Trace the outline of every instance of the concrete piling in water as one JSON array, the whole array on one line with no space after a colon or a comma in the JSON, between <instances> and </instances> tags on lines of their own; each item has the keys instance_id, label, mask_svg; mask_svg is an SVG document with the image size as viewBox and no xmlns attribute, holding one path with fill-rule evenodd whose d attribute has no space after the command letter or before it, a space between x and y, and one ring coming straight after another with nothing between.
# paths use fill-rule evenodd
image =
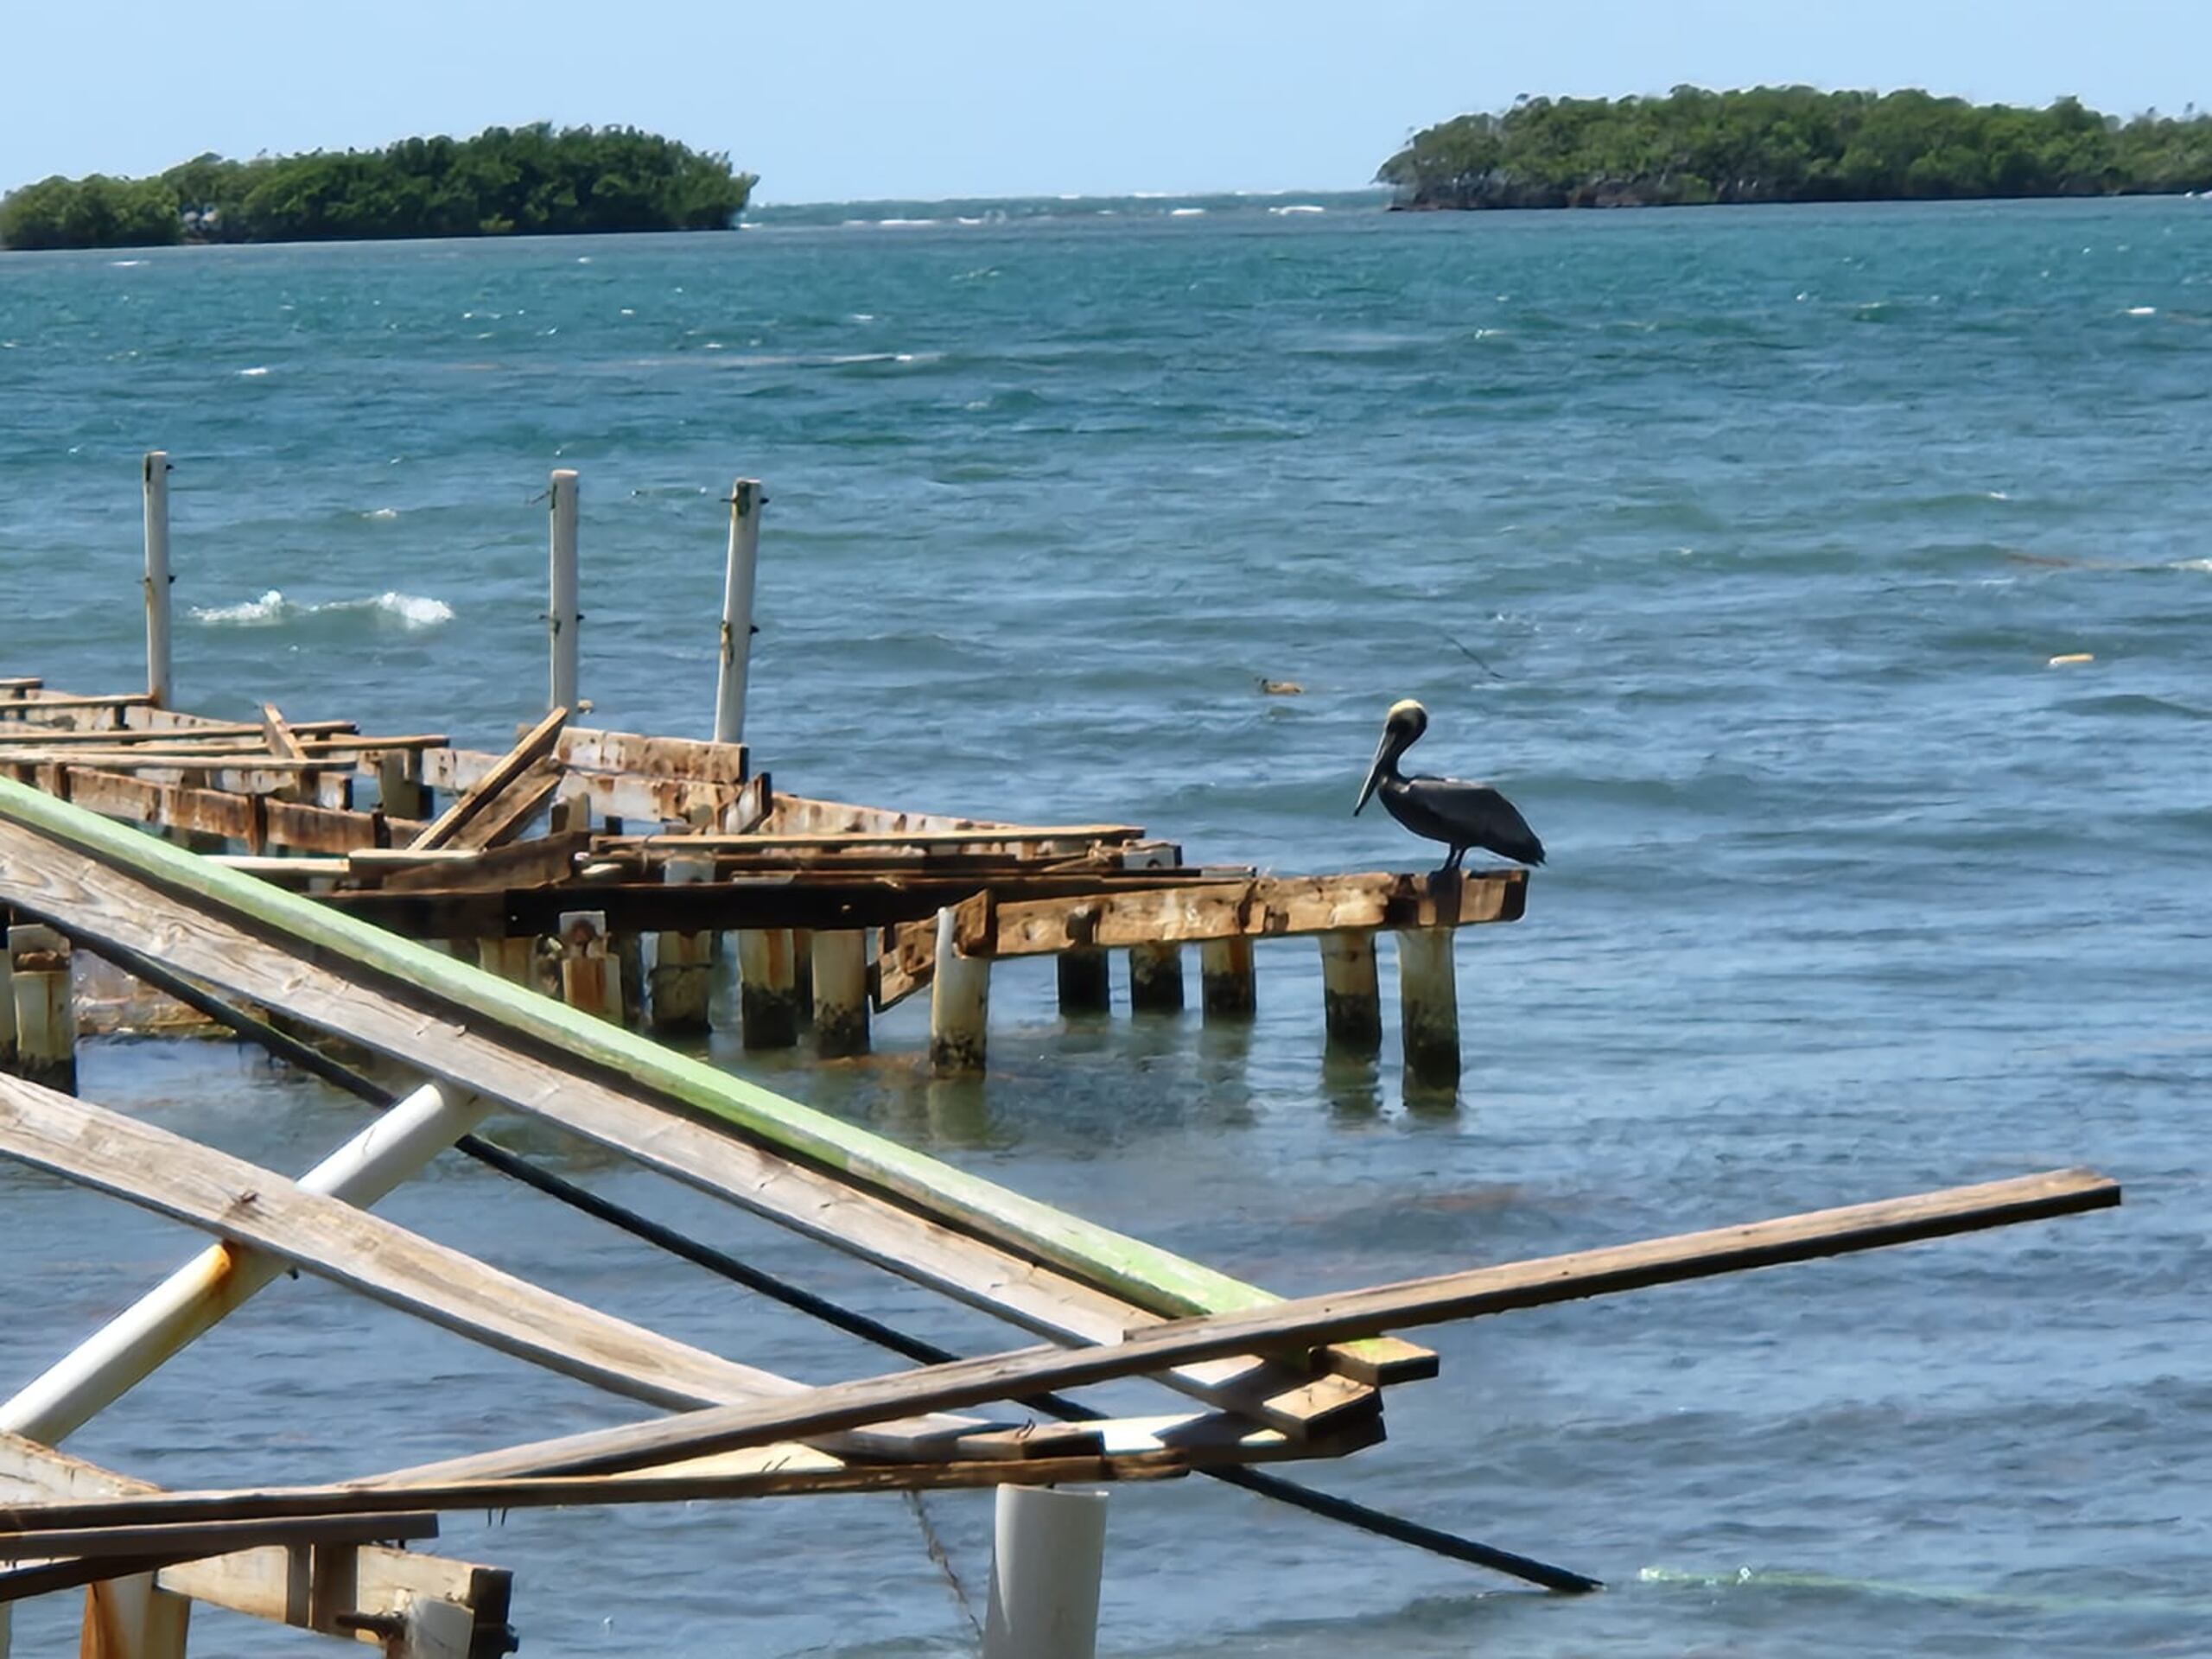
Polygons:
<instances>
[{"instance_id":1,"label":"concrete piling in water","mask_svg":"<svg viewBox=\"0 0 2212 1659\"><path fill-rule=\"evenodd\" d=\"M656 936L654 964L651 972L649 1020L657 1033L696 1034L709 1030L714 935L709 931L664 931ZM670 857L664 867L664 880L667 884L682 885L712 882L715 868L710 856Z\"/></svg>"},{"instance_id":2,"label":"concrete piling in water","mask_svg":"<svg viewBox=\"0 0 2212 1659\"><path fill-rule=\"evenodd\" d=\"M931 985L930 1056L932 1070L941 1076L982 1071L986 1061L990 959L962 956L957 948L957 911L950 907L938 912L934 971Z\"/></svg>"},{"instance_id":3,"label":"concrete piling in water","mask_svg":"<svg viewBox=\"0 0 2212 1659\"><path fill-rule=\"evenodd\" d=\"M1372 1054L1379 1051L1382 1037L1382 1014L1374 933L1367 931L1345 931L1319 935L1323 980L1325 1027L1328 1045L1347 1052Z\"/></svg>"},{"instance_id":4,"label":"concrete piling in water","mask_svg":"<svg viewBox=\"0 0 2212 1659\"><path fill-rule=\"evenodd\" d=\"M1241 935L1231 938L1204 941L1200 948L1202 1008L1207 1020L1249 1020L1257 1013L1252 938Z\"/></svg>"},{"instance_id":5,"label":"concrete piling in water","mask_svg":"<svg viewBox=\"0 0 2212 1659\"><path fill-rule=\"evenodd\" d=\"M623 988L619 960L611 949L604 912L562 912L557 918L562 950L561 973L563 1001L576 1009L617 1024L623 1022Z\"/></svg>"},{"instance_id":6,"label":"concrete piling in water","mask_svg":"<svg viewBox=\"0 0 2212 1659\"><path fill-rule=\"evenodd\" d=\"M1075 949L1059 953L1055 959L1059 1009L1064 1015L1107 1014L1110 1009L1110 963L1107 952L1095 949Z\"/></svg>"},{"instance_id":7,"label":"concrete piling in water","mask_svg":"<svg viewBox=\"0 0 2212 1659\"><path fill-rule=\"evenodd\" d=\"M1131 945L1128 952L1130 982L1130 1002L1133 1012L1167 1014L1179 1013L1184 1006L1184 981L1180 945L1172 943Z\"/></svg>"},{"instance_id":8,"label":"concrete piling in water","mask_svg":"<svg viewBox=\"0 0 2212 1659\"><path fill-rule=\"evenodd\" d=\"M16 923L8 929L6 944L10 973L16 1053L14 1070L25 1079L65 1093L76 1092L76 1023L73 993L71 946L65 936L43 925Z\"/></svg>"},{"instance_id":9,"label":"concrete piling in water","mask_svg":"<svg viewBox=\"0 0 2212 1659\"><path fill-rule=\"evenodd\" d=\"M788 1048L798 1043L799 1026L794 941L790 929L745 930L737 934L742 1046L750 1052Z\"/></svg>"},{"instance_id":10,"label":"concrete piling in water","mask_svg":"<svg viewBox=\"0 0 2212 1659\"><path fill-rule=\"evenodd\" d=\"M1399 963L1402 1035L1405 1066L1409 1077L1427 1085L1455 1084L1460 1076L1461 1062L1454 957L1455 931L1448 927L1405 930L1396 933Z\"/></svg>"},{"instance_id":11,"label":"concrete piling in water","mask_svg":"<svg viewBox=\"0 0 2212 1659\"><path fill-rule=\"evenodd\" d=\"M842 1058L867 1053L870 1046L870 1012L866 934L858 931L835 931L815 933L811 959L813 1022L817 1051L823 1058Z\"/></svg>"}]
</instances>

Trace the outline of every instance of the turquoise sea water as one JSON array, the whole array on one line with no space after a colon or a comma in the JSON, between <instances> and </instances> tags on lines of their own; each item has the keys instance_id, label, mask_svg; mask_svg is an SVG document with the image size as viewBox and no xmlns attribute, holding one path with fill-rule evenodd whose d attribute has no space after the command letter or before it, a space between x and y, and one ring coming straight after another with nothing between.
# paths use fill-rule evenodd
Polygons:
<instances>
[{"instance_id":1,"label":"turquoise sea water","mask_svg":"<svg viewBox=\"0 0 2212 1659\"><path fill-rule=\"evenodd\" d=\"M1000 974L987 1083L924 1081L918 1006L893 1014L868 1065L761 1066L778 1087L1284 1292L1332 1288L2086 1161L2128 1184L2120 1212L1451 1328L1443 1379L1393 1395L1390 1443L1311 1479L1606 1578L1605 1596L1556 1601L1194 1481L1116 1495L1102 1645L1117 1655L2178 1654L2204 1649L2212 1382L2204 1104L2212 1075L2206 747L2212 723L2212 204L2190 201L1396 217L1362 197L944 204L773 211L738 236L0 257L0 671L108 690L138 675L137 455L173 452L180 695L197 708L347 715L489 745L542 704L545 471L583 474L584 688L607 725L698 733L709 720L727 486L741 472L769 483L750 738L780 783L804 793L1013 817L1142 821L1198 857L1297 870L1424 866L1430 855L1378 815L1347 816L1383 709L1414 695L1433 712L1419 763L1500 782L1551 848L1523 922L1461 941L1468 1073L1457 1102L1405 1096L1395 1070L1325 1063L1311 949L1262 947L1259 1021L1246 1033L1174 1020L1062 1026L1042 969ZM454 1521L440 1549L514 1567L525 1654L954 1654L973 1639L901 1503L849 1500ZM283 1283L70 1444L172 1484L341 1477L634 1414L315 1285ZM810 1380L887 1367L457 1162L393 1198L391 1215L595 1303ZM0 1387L20 1382L192 1247L181 1229L0 1168ZM303 1168L358 1123L347 1104L218 1045L92 1046L85 1092L284 1169ZM508 1129L579 1178L951 1344L1004 1345L1004 1330L523 1127ZM972 1596L985 1579L987 1497L926 1505ZM311 1639L209 1616L223 1653L292 1654ZM74 1630L60 1602L19 1616L24 1653Z\"/></svg>"}]
</instances>

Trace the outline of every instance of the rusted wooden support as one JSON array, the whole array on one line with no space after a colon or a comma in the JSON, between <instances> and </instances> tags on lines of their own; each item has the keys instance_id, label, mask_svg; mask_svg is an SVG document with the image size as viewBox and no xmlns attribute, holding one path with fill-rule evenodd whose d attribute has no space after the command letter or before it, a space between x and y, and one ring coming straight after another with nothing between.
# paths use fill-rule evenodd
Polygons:
<instances>
[{"instance_id":1,"label":"rusted wooden support","mask_svg":"<svg viewBox=\"0 0 2212 1659\"><path fill-rule=\"evenodd\" d=\"M560 917L558 935L562 946L563 1000L579 1011L619 1024L624 1017L624 992L619 960L609 948L605 914L598 912L571 912Z\"/></svg>"},{"instance_id":2,"label":"rusted wooden support","mask_svg":"<svg viewBox=\"0 0 2212 1659\"><path fill-rule=\"evenodd\" d=\"M1167 1014L1179 1013L1184 1006L1184 978L1180 947L1177 944L1154 942L1132 944L1128 952L1130 987L1130 1002L1133 1012Z\"/></svg>"},{"instance_id":3,"label":"rusted wooden support","mask_svg":"<svg viewBox=\"0 0 2212 1659\"><path fill-rule=\"evenodd\" d=\"M1200 948L1202 1008L1208 1020L1249 1020L1256 1013L1256 1001L1252 939L1247 935L1203 942Z\"/></svg>"},{"instance_id":4,"label":"rusted wooden support","mask_svg":"<svg viewBox=\"0 0 2212 1659\"><path fill-rule=\"evenodd\" d=\"M6 950L10 963L16 1049L15 1069L24 1078L64 1093L74 1093L76 1086L76 1022L72 985L72 953L68 939L44 925L17 922L7 930Z\"/></svg>"},{"instance_id":5,"label":"rusted wooden support","mask_svg":"<svg viewBox=\"0 0 2212 1659\"><path fill-rule=\"evenodd\" d=\"M423 785L420 752L404 749L391 749L374 757L380 808L388 818L421 820L429 816L429 794Z\"/></svg>"},{"instance_id":6,"label":"rusted wooden support","mask_svg":"<svg viewBox=\"0 0 2212 1659\"><path fill-rule=\"evenodd\" d=\"M442 848L453 843L457 835L478 816L490 810L510 789L537 775L534 769L552 747L569 712L565 706L558 706L524 734L506 754L499 758L409 844L417 849Z\"/></svg>"},{"instance_id":7,"label":"rusted wooden support","mask_svg":"<svg viewBox=\"0 0 2212 1659\"><path fill-rule=\"evenodd\" d=\"M856 930L838 930L813 935L812 986L814 1036L817 1052L824 1058L842 1058L867 1053L870 1046L870 1023L866 933Z\"/></svg>"},{"instance_id":8,"label":"rusted wooden support","mask_svg":"<svg viewBox=\"0 0 2212 1659\"><path fill-rule=\"evenodd\" d=\"M759 1051L788 1048L797 1045L800 1027L794 946L791 931L786 927L743 930L736 934L740 984L741 1042L746 1050Z\"/></svg>"},{"instance_id":9,"label":"rusted wooden support","mask_svg":"<svg viewBox=\"0 0 2212 1659\"><path fill-rule=\"evenodd\" d=\"M1457 1084L1460 1076L1461 1060L1452 931L1446 927L1403 930L1397 933L1402 1037L1405 1066L1410 1078L1437 1087Z\"/></svg>"},{"instance_id":10,"label":"rusted wooden support","mask_svg":"<svg viewBox=\"0 0 2212 1659\"><path fill-rule=\"evenodd\" d=\"M1058 1006L1063 1015L1106 1014L1111 1006L1109 957L1104 950L1080 948L1061 952L1055 958Z\"/></svg>"},{"instance_id":11,"label":"rusted wooden support","mask_svg":"<svg viewBox=\"0 0 2212 1659\"><path fill-rule=\"evenodd\" d=\"M930 1060L932 1070L941 1076L982 1071L986 1061L990 961L962 956L958 949L957 912L948 907L938 915L931 1009Z\"/></svg>"},{"instance_id":12,"label":"rusted wooden support","mask_svg":"<svg viewBox=\"0 0 2212 1659\"><path fill-rule=\"evenodd\" d=\"M566 766L583 772L633 775L639 778L676 779L734 787L747 782L747 753L745 745L661 737L570 726L562 733L554 750L555 758Z\"/></svg>"},{"instance_id":13,"label":"rusted wooden support","mask_svg":"<svg viewBox=\"0 0 2212 1659\"><path fill-rule=\"evenodd\" d=\"M543 989L537 968L537 940L533 938L486 937L477 940L477 958L479 966L508 982L537 989Z\"/></svg>"},{"instance_id":14,"label":"rusted wooden support","mask_svg":"<svg viewBox=\"0 0 2212 1659\"><path fill-rule=\"evenodd\" d=\"M1374 932L1363 930L1348 930L1319 934L1325 1035L1329 1045L1351 1052L1371 1054L1379 1050L1382 1038L1381 1003Z\"/></svg>"},{"instance_id":15,"label":"rusted wooden support","mask_svg":"<svg viewBox=\"0 0 2212 1659\"><path fill-rule=\"evenodd\" d=\"M654 963L651 973L649 1013L652 1029L664 1033L700 1033L709 1030L714 934L707 931L664 931L656 934ZM715 871L711 857L692 856L669 858L663 867L664 881L674 887L711 882Z\"/></svg>"}]
</instances>

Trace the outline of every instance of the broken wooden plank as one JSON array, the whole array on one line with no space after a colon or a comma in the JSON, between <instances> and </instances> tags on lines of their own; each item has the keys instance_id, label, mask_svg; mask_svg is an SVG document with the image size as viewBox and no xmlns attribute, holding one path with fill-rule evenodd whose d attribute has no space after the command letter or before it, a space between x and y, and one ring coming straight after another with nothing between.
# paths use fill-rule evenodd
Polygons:
<instances>
[{"instance_id":1,"label":"broken wooden plank","mask_svg":"<svg viewBox=\"0 0 2212 1659\"><path fill-rule=\"evenodd\" d=\"M569 713L566 708L556 708L526 732L513 747L409 843L415 850L445 847L465 825L488 808L498 797L523 777L550 751Z\"/></svg>"},{"instance_id":2,"label":"broken wooden plank","mask_svg":"<svg viewBox=\"0 0 2212 1659\"><path fill-rule=\"evenodd\" d=\"M120 832L32 791L0 783L0 896L31 914L67 918L62 930L98 947L158 957L172 969L309 1022L608 1147L787 1226L1037 1331L1082 1341L1115 1341L1131 1322L1160 1316L1139 1299L1122 1296L826 1173L671 1113L649 1091L615 1085L620 1071L564 1069L513 1043L493 1017L427 997L429 979L418 970L347 978L296 944L291 951L232 923L220 907L190 902L28 831L14 817L66 822L126 866L148 855ZM1253 1359L1221 1372L1176 1373L1162 1381L1224 1409L1236 1409L1290 1432L1358 1402L1360 1392L1340 1379L1307 1378ZM1147 1247L1134 1246L1147 1271L1158 1262L1185 1274L1194 1289L1267 1300L1266 1294ZM1332 1355L1332 1363L1366 1381L1433 1375L1433 1357L1420 1352L1382 1374L1359 1355ZM155 864L192 884L223 886L223 873L150 842ZM259 906L285 909L295 925L327 912L250 881L240 884ZM1088 1245L1121 1236L1006 1193L1004 1200L1051 1217ZM500 1000L542 1001L471 969L454 982L499 989ZM409 959L453 965L452 959L375 934ZM391 988L404 985L423 1006L396 1003ZM721 1086L735 1081L702 1066Z\"/></svg>"},{"instance_id":3,"label":"broken wooden plank","mask_svg":"<svg viewBox=\"0 0 2212 1659\"><path fill-rule=\"evenodd\" d=\"M270 846L290 847L308 853L338 854L375 847L379 835L404 834L417 827L408 821L384 819L381 815L149 780L144 778L80 767L67 767L58 786L46 791L105 817L147 825L234 839L259 852Z\"/></svg>"},{"instance_id":4,"label":"broken wooden plank","mask_svg":"<svg viewBox=\"0 0 2212 1659\"><path fill-rule=\"evenodd\" d=\"M746 745L662 737L570 727L561 734L553 754L564 766L584 771L632 774L648 778L668 779L734 787L747 781L747 753Z\"/></svg>"},{"instance_id":5,"label":"broken wooden plank","mask_svg":"<svg viewBox=\"0 0 2212 1659\"><path fill-rule=\"evenodd\" d=\"M509 783L472 818L454 832L445 845L457 849L486 851L502 847L516 837L544 807L563 783L564 772L559 763L546 758L537 762Z\"/></svg>"},{"instance_id":6,"label":"broken wooden plank","mask_svg":"<svg viewBox=\"0 0 2212 1659\"><path fill-rule=\"evenodd\" d=\"M893 1412L947 1408L1122 1376L1241 1351L1356 1339L1389 1329L1462 1319L2110 1207L2121 1199L2118 1184L2091 1171L2072 1168L1736 1226L1300 1299L1135 1330L1122 1344L1069 1351L1037 1347L832 1385L772 1404L718 1408L550 1440L381 1477L394 1487L513 1477L600 1473L774 1440L804 1437Z\"/></svg>"},{"instance_id":7,"label":"broken wooden plank","mask_svg":"<svg viewBox=\"0 0 2212 1659\"><path fill-rule=\"evenodd\" d=\"M303 762L307 757L300 741L276 705L270 702L261 704L264 735L271 755L279 759Z\"/></svg>"},{"instance_id":8,"label":"broken wooden plank","mask_svg":"<svg viewBox=\"0 0 2212 1659\"><path fill-rule=\"evenodd\" d=\"M859 834L904 840L918 835L943 834L962 836L973 839L1034 839L1038 832L1035 826L965 817L906 811L782 794L762 829L772 835ZM1141 837L1141 829L1128 825L1103 825L1099 840L1135 840Z\"/></svg>"},{"instance_id":9,"label":"broken wooden plank","mask_svg":"<svg viewBox=\"0 0 2212 1659\"><path fill-rule=\"evenodd\" d=\"M985 849L1032 848L1081 849L1122 836L1128 827L1102 824L1065 824L1014 829L989 827L971 830L933 830L899 833L849 832L753 832L738 836L712 835L623 836L601 836L602 844L610 849L664 849L675 842L699 850L750 852L784 849L825 849L894 848L969 848Z\"/></svg>"},{"instance_id":10,"label":"broken wooden plank","mask_svg":"<svg viewBox=\"0 0 2212 1659\"><path fill-rule=\"evenodd\" d=\"M288 1548L265 1548L165 1567L158 1573L157 1583L169 1595L276 1622L341 1634L335 1619L345 1613L383 1618L400 1615L413 1603L445 1602L467 1616L483 1639L468 1649L469 1659L495 1659L505 1653L512 1576L501 1569L378 1546L364 1546L346 1552L354 1567L343 1600L321 1610L314 1624ZM0 1433L0 1502L57 1501L152 1493L159 1488L17 1436Z\"/></svg>"},{"instance_id":11,"label":"broken wooden plank","mask_svg":"<svg viewBox=\"0 0 2212 1659\"><path fill-rule=\"evenodd\" d=\"M340 1525L331 1524L346 1517L293 1517L42 1528L34 1531L0 1531L0 1560L16 1562L73 1557L92 1559L140 1556L182 1562L266 1545L296 1548L314 1545L399 1542L437 1536L435 1513L397 1507Z\"/></svg>"},{"instance_id":12,"label":"broken wooden plank","mask_svg":"<svg viewBox=\"0 0 2212 1659\"><path fill-rule=\"evenodd\" d=\"M216 738L234 740L247 752L263 751L265 747L265 734L262 726L207 721L205 725L137 725L112 729L81 729L35 727L26 722L22 730L10 723L2 740L9 747L61 746L124 747L158 743L187 734L200 739ZM353 721L316 721L295 723L289 728L296 736L353 732ZM66 706L52 701L26 704L0 705L9 709L48 709Z\"/></svg>"}]
</instances>

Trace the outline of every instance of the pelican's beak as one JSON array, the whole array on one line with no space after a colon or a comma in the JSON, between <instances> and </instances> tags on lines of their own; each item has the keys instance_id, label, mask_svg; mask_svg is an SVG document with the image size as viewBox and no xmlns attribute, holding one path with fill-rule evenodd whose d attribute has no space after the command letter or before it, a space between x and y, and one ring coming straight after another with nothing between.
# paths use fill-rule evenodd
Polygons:
<instances>
[{"instance_id":1,"label":"pelican's beak","mask_svg":"<svg viewBox=\"0 0 2212 1659\"><path fill-rule=\"evenodd\" d=\"M1387 727L1380 741L1354 810L1354 816L1357 816L1373 795L1382 779L1391 756L1394 734Z\"/></svg>"}]
</instances>

